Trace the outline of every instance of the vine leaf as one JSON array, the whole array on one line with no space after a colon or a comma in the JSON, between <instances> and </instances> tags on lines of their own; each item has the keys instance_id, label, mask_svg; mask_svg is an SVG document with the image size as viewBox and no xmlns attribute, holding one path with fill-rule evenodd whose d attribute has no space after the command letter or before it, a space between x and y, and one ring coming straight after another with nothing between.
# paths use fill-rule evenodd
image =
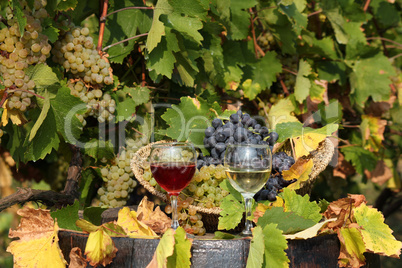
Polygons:
<instances>
[{"instance_id":1,"label":"vine leaf","mask_svg":"<svg viewBox=\"0 0 402 268\"><path fill-rule=\"evenodd\" d=\"M362 115L362 121L360 125L360 129L362 134L363 148L371 151L378 152L382 147L382 142L384 139L383 133L387 124L387 120L382 120L378 117L376 117L369 115Z\"/></svg>"},{"instance_id":2,"label":"vine leaf","mask_svg":"<svg viewBox=\"0 0 402 268\"><path fill-rule=\"evenodd\" d=\"M247 264L246 268L258 268L262 267L262 266L264 259L265 244L264 243L264 235L261 226L256 226L252 231L253 237L250 243L250 247L249 254L247 260Z\"/></svg>"},{"instance_id":3,"label":"vine leaf","mask_svg":"<svg viewBox=\"0 0 402 268\"><path fill-rule=\"evenodd\" d=\"M287 188L288 189L296 190L302 188L305 182L309 180L309 174L310 174L313 167L313 160L311 159L307 159L299 158L296 162L296 163L292 165L290 169L282 172L283 178L286 180L291 180L295 178L297 181L289 185Z\"/></svg>"},{"instance_id":4,"label":"vine leaf","mask_svg":"<svg viewBox=\"0 0 402 268\"><path fill-rule=\"evenodd\" d=\"M361 147L357 146L352 146L354 147L346 147L341 149L341 150L344 155L346 160L351 162L354 167L359 174L363 175L365 170L372 171L375 167L377 162L377 158L372 152L368 151Z\"/></svg>"},{"instance_id":5,"label":"vine leaf","mask_svg":"<svg viewBox=\"0 0 402 268\"><path fill-rule=\"evenodd\" d=\"M297 233L289 235L284 235L286 239L307 239L311 238L316 237L320 230L329 222L335 221L335 219L327 219L327 220L320 222L316 224L311 227Z\"/></svg>"},{"instance_id":6,"label":"vine leaf","mask_svg":"<svg viewBox=\"0 0 402 268\"><path fill-rule=\"evenodd\" d=\"M218 226L218 230L229 230L233 229L240 223L242 218L243 218L243 213L245 210L244 205L237 199L231 194L230 194L223 198L221 205L220 206L222 210L220 213L220 216Z\"/></svg>"},{"instance_id":7,"label":"vine leaf","mask_svg":"<svg viewBox=\"0 0 402 268\"><path fill-rule=\"evenodd\" d=\"M82 252L80 248L79 247L75 247L71 249L69 256L70 260L69 267L74 268L85 268L87 267L87 263L85 259L82 255Z\"/></svg>"},{"instance_id":8,"label":"vine leaf","mask_svg":"<svg viewBox=\"0 0 402 268\"><path fill-rule=\"evenodd\" d=\"M332 135L332 133L338 130L339 125L334 123L328 124L321 128L315 129L308 127L304 127L304 125L298 121L296 122L286 122L278 124L277 124L275 128L278 133L280 133L279 137L278 142L282 142L289 138L292 138L301 137L309 133L319 134L323 135L328 136ZM312 150L313 150L317 148L313 148ZM318 137L320 136L315 136Z\"/></svg>"},{"instance_id":9,"label":"vine leaf","mask_svg":"<svg viewBox=\"0 0 402 268\"><path fill-rule=\"evenodd\" d=\"M365 263L365 258L363 254L366 250L361 234L357 228L349 227L341 227L338 232L338 237L340 241L341 246L339 258L339 263L343 263L343 266L356 267L362 267Z\"/></svg>"},{"instance_id":10,"label":"vine leaf","mask_svg":"<svg viewBox=\"0 0 402 268\"><path fill-rule=\"evenodd\" d=\"M299 122L299 120L292 114L295 108L292 103L292 102L289 98L285 98L283 99L282 99L272 106L269 112L268 117L271 129L275 129L276 128L278 124L289 122ZM281 133L280 137L278 137L282 140L277 142L281 142L285 140L286 139L281 139L282 133Z\"/></svg>"},{"instance_id":11,"label":"vine leaf","mask_svg":"<svg viewBox=\"0 0 402 268\"><path fill-rule=\"evenodd\" d=\"M50 67L44 64L38 64L31 68L27 69L26 71L26 75L28 75L35 83L36 88L40 88L41 89L46 88L52 85L59 83L59 80L57 76L52 70Z\"/></svg>"},{"instance_id":12,"label":"vine leaf","mask_svg":"<svg viewBox=\"0 0 402 268\"><path fill-rule=\"evenodd\" d=\"M151 28L148 35L146 45L149 53L153 51L161 41L162 37L163 36L165 31L165 27L164 25L159 19L162 14L170 14L172 11L172 7L169 5L168 0L162 0L158 1L155 7L153 19Z\"/></svg>"},{"instance_id":13,"label":"vine leaf","mask_svg":"<svg viewBox=\"0 0 402 268\"><path fill-rule=\"evenodd\" d=\"M66 11L70 9L74 9L76 6L78 2L78 0L63 0L62 2L61 0L57 6L57 10L62 11Z\"/></svg>"},{"instance_id":14,"label":"vine leaf","mask_svg":"<svg viewBox=\"0 0 402 268\"><path fill-rule=\"evenodd\" d=\"M25 27L27 23L27 19L22 10L22 8L19 2L20 1L14 0L12 2L13 12L15 15L18 25L19 31L22 37Z\"/></svg>"},{"instance_id":15,"label":"vine leaf","mask_svg":"<svg viewBox=\"0 0 402 268\"><path fill-rule=\"evenodd\" d=\"M384 222L384 217L377 209L368 207L366 204L362 204L362 205L354 209L354 215L356 219L357 224L361 227L360 231L362 235L365 246L368 251L375 253L380 255L393 257L398 258L401 253L402 242L396 240L392 234L392 230Z\"/></svg>"},{"instance_id":16,"label":"vine leaf","mask_svg":"<svg viewBox=\"0 0 402 268\"><path fill-rule=\"evenodd\" d=\"M17 212L18 215L22 216L20 223L16 230L10 230L9 235L10 238L19 238L19 240L11 242L6 251L14 254L14 265L20 267L65 267L67 263L64 258L62 253L59 247L57 234L59 229L57 224L51 217L48 210L34 209L28 207L24 207Z\"/></svg>"},{"instance_id":17,"label":"vine leaf","mask_svg":"<svg viewBox=\"0 0 402 268\"><path fill-rule=\"evenodd\" d=\"M303 102L309 95L311 84L310 80L308 77L311 73L311 67L309 63L303 60L302 59L299 63L298 74L297 72L296 82L295 86L294 93L296 99L299 103L303 103Z\"/></svg>"},{"instance_id":18,"label":"vine leaf","mask_svg":"<svg viewBox=\"0 0 402 268\"><path fill-rule=\"evenodd\" d=\"M79 208L79 202L80 201L76 200L73 205L69 205L53 212L51 212L51 217L57 221L60 227L61 228L71 230L75 230L79 231L80 229L77 227L76 222L79 218L78 214Z\"/></svg>"},{"instance_id":19,"label":"vine leaf","mask_svg":"<svg viewBox=\"0 0 402 268\"><path fill-rule=\"evenodd\" d=\"M43 104L41 112L35 123L30 132L29 139L30 143L35 136L38 130L44 121L46 117L50 107L50 98L48 93L47 90L44 96L45 99Z\"/></svg>"},{"instance_id":20,"label":"vine leaf","mask_svg":"<svg viewBox=\"0 0 402 268\"><path fill-rule=\"evenodd\" d=\"M4 109L1 116L1 122L2 126L6 126L8 124L9 118L13 124L16 125L21 125L27 122L27 120L22 112L16 109L11 109L11 110L7 108L7 104L9 100L8 99L4 102L3 107Z\"/></svg>"},{"instance_id":21,"label":"vine leaf","mask_svg":"<svg viewBox=\"0 0 402 268\"><path fill-rule=\"evenodd\" d=\"M292 234L304 230L313 226L317 223L312 220L304 218L293 212L285 212L283 207L272 207L271 209L267 209L262 217L259 218L257 224L264 228L268 225L274 223L278 229L282 230L284 234Z\"/></svg>"},{"instance_id":22,"label":"vine leaf","mask_svg":"<svg viewBox=\"0 0 402 268\"><path fill-rule=\"evenodd\" d=\"M320 213L321 209L316 202L309 202L310 197L307 194L303 196L297 194L294 190L290 190L287 186L280 195L284 200L284 211L293 212L306 219L310 219L317 223L322 219L322 215Z\"/></svg>"},{"instance_id":23,"label":"vine leaf","mask_svg":"<svg viewBox=\"0 0 402 268\"><path fill-rule=\"evenodd\" d=\"M111 237L106 232L105 228L102 227L95 231L90 233L87 242L85 249L86 258L92 266L96 266L100 264L105 266L111 263L113 259L116 255L117 249Z\"/></svg>"},{"instance_id":24,"label":"vine leaf","mask_svg":"<svg viewBox=\"0 0 402 268\"><path fill-rule=\"evenodd\" d=\"M149 226L137 219L137 212L133 211L130 211L129 207L125 207L118 211L118 217L117 224L122 227L126 231L128 236L132 238L145 237L143 236L150 237L157 237L157 235Z\"/></svg>"},{"instance_id":25,"label":"vine leaf","mask_svg":"<svg viewBox=\"0 0 402 268\"><path fill-rule=\"evenodd\" d=\"M164 233L171 225L171 220L166 214L161 211L160 206L157 206L154 211L154 203L148 200L147 196L144 196L139 205L137 211L138 220L150 227L155 233Z\"/></svg>"},{"instance_id":26,"label":"vine leaf","mask_svg":"<svg viewBox=\"0 0 402 268\"><path fill-rule=\"evenodd\" d=\"M363 107L368 98L371 96L375 102L388 100L390 95L390 90L386 90L392 82L389 77L396 74L388 58L381 53L369 58L364 58L357 60L353 66L353 71L350 76L351 88L351 100L361 107Z\"/></svg>"},{"instance_id":27,"label":"vine leaf","mask_svg":"<svg viewBox=\"0 0 402 268\"><path fill-rule=\"evenodd\" d=\"M174 252L175 238L173 229L169 228L164 234L160 240L155 252L151 261L148 265L147 268L160 268L167 267L167 261L168 257L172 256ZM178 229L181 228L180 226Z\"/></svg>"},{"instance_id":28,"label":"vine leaf","mask_svg":"<svg viewBox=\"0 0 402 268\"><path fill-rule=\"evenodd\" d=\"M272 223L267 225L263 228L264 240L265 247L264 254L264 262L262 267L283 268L289 267L289 260L284 249L288 249L287 241L283 235L281 230L277 228L277 225Z\"/></svg>"},{"instance_id":29,"label":"vine leaf","mask_svg":"<svg viewBox=\"0 0 402 268\"><path fill-rule=\"evenodd\" d=\"M181 268L185 268L190 267L191 263L190 261L191 255L191 251L192 241L191 239L187 239L186 233L184 229L180 227L175 231L174 238L175 239L174 250L173 254L167 258L167 268L174 268L176 267Z\"/></svg>"}]
</instances>

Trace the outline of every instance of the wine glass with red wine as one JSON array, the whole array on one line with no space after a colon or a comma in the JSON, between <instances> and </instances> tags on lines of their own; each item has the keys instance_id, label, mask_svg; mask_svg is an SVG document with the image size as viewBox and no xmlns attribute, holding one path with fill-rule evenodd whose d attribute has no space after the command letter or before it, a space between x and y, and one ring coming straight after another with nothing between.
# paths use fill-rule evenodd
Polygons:
<instances>
[{"instance_id":1,"label":"wine glass with red wine","mask_svg":"<svg viewBox=\"0 0 402 268\"><path fill-rule=\"evenodd\" d=\"M152 144L150 158L150 165L153 176L157 182L163 189L167 191L170 196L172 211L172 223L171 227L175 230L179 227L177 205L177 198L179 194L190 182L196 170L196 152L194 147L191 143L181 142L171 142L167 143Z\"/></svg>"}]
</instances>

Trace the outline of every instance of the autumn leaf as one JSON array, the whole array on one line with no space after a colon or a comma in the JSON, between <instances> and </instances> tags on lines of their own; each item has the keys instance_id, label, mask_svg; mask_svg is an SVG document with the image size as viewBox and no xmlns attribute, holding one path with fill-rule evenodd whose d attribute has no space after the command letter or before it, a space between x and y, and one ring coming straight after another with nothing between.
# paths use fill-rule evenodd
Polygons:
<instances>
[{"instance_id":1,"label":"autumn leaf","mask_svg":"<svg viewBox=\"0 0 402 268\"><path fill-rule=\"evenodd\" d=\"M324 216L328 219L333 218L339 216L342 210L351 210L350 206L353 205L354 207L358 207L362 204L364 204L367 202L364 195L353 195L349 194L347 198L343 198L332 202L328 205L327 210L324 212Z\"/></svg>"},{"instance_id":2,"label":"autumn leaf","mask_svg":"<svg viewBox=\"0 0 402 268\"><path fill-rule=\"evenodd\" d=\"M336 176L340 177L344 179L353 174L356 172L353 166L347 161L346 161L344 156L338 149L338 162L334 169L333 170L333 175Z\"/></svg>"},{"instance_id":3,"label":"autumn leaf","mask_svg":"<svg viewBox=\"0 0 402 268\"><path fill-rule=\"evenodd\" d=\"M363 266L365 263L365 258L363 254L366 250L361 234L357 228L353 228L341 227L338 232L338 236L341 245L339 258L339 262L340 267L350 267L357 268Z\"/></svg>"},{"instance_id":4,"label":"autumn leaf","mask_svg":"<svg viewBox=\"0 0 402 268\"><path fill-rule=\"evenodd\" d=\"M360 129L362 134L363 148L371 151L378 152L379 149L382 148L382 142L384 139L383 133L387 124L387 120L382 120L378 117L376 117L369 115L362 115L362 121L360 125Z\"/></svg>"},{"instance_id":5,"label":"autumn leaf","mask_svg":"<svg viewBox=\"0 0 402 268\"><path fill-rule=\"evenodd\" d=\"M148 265L147 268L163 268L167 267L167 258L173 255L174 249L175 240L174 235L174 230L170 228L164 234L160 240L155 252L151 261Z\"/></svg>"},{"instance_id":6,"label":"autumn leaf","mask_svg":"<svg viewBox=\"0 0 402 268\"><path fill-rule=\"evenodd\" d=\"M128 236L132 238L157 237L157 235L150 227L138 220L136 211L132 211L127 207L123 207L118 213L118 217L117 224L121 226L126 231Z\"/></svg>"},{"instance_id":7,"label":"autumn leaf","mask_svg":"<svg viewBox=\"0 0 402 268\"><path fill-rule=\"evenodd\" d=\"M7 103L9 100L7 99L3 104L3 106L2 106L4 109L2 115L1 122L3 126L6 126L8 124L8 120L11 119L12 123L16 125L21 125L26 123L28 121L27 120L24 115L20 110L16 109L8 109L7 107Z\"/></svg>"},{"instance_id":8,"label":"autumn leaf","mask_svg":"<svg viewBox=\"0 0 402 268\"><path fill-rule=\"evenodd\" d=\"M299 120L294 116L293 112L295 108L292 103L292 102L289 98L285 98L280 100L279 99L278 103L274 104L271 108L268 115L268 119L270 124L270 128L275 129L276 125L280 123L289 122L299 122Z\"/></svg>"},{"instance_id":9,"label":"autumn leaf","mask_svg":"<svg viewBox=\"0 0 402 268\"><path fill-rule=\"evenodd\" d=\"M361 226L360 232L361 232L366 249L376 254L398 258L401 253L401 249L402 243L396 240L392 233L393 231L384 222L384 217L377 209L368 207L366 204L362 204L362 205L354 209L354 216L358 225Z\"/></svg>"},{"instance_id":10,"label":"autumn leaf","mask_svg":"<svg viewBox=\"0 0 402 268\"><path fill-rule=\"evenodd\" d=\"M263 216L266 210L271 208L274 207L282 207L284 206L284 202L282 198L279 196L277 196L277 199L273 202L268 203L270 204L258 203L253 214L254 218L253 217L253 222L257 223L259 218Z\"/></svg>"},{"instance_id":11,"label":"autumn leaf","mask_svg":"<svg viewBox=\"0 0 402 268\"><path fill-rule=\"evenodd\" d=\"M159 206L157 206L155 210L153 210L154 206L154 202L148 201L147 197L145 196L140 203L137 210L137 216L138 220L150 227L155 233L164 233L171 225L171 219L163 212L161 210Z\"/></svg>"},{"instance_id":12,"label":"autumn leaf","mask_svg":"<svg viewBox=\"0 0 402 268\"><path fill-rule=\"evenodd\" d=\"M20 216L22 216L20 224L15 231L10 230L9 237L12 238L18 238L20 240L12 241L7 249L14 257L14 267L47 267L51 268L56 267L65 267L67 263L64 258L58 243L59 240L57 235L59 229L56 221L55 223L50 215L49 211L25 207L17 212Z\"/></svg>"},{"instance_id":13,"label":"autumn leaf","mask_svg":"<svg viewBox=\"0 0 402 268\"><path fill-rule=\"evenodd\" d=\"M373 183L377 183L378 185L382 185L394 176L392 171L387 165L384 160L379 160L376 166L373 171L371 171L365 170L364 172L367 178L373 182Z\"/></svg>"},{"instance_id":14,"label":"autumn leaf","mask_svg":"<svg viewBox=\"0 0 402 268\"><path fill-rule=\"evenodd\" d=\"M286 187L290 189L296 190L302 188L305 183L309 180L309 174L310 174L313 167L313 160L311 159L307 159L299 158L293 166L288 170L282 172L283 177L286 181L287 180L297 179L297 181Z\"/></svg>"},{"instance_id":15,"label":"autumn leaf","mask_svg":"<svg viewBox=\"0 0 402 268\"><path fill-rule=\"evenodd\" d=\"M69 268L85 268L87 267L87 263L85 259L86 258L83 258L81 250L79 247L75 247L71 249L69 256L70 259Z\"/></svg>"},{"instance_id":16,"label":"autumn leaf","mask_svg":"<svg viewBox=\"0 0 402 268\"><path fill-rule=\"evenodd\" d=\"M299 159L300 157L309 155L311 151L313 151L317 149L319 145L327 136L328 135L317 133L306 133L306 134L293 138L292 140L294 144L294 151L295 155L294 157L295 159Z\"/></svg>"},{"instance_id":17,"label":"autumn leaf","mask_svg":"<svg viewBox=\"0 0 402 268\"><path fill-rule=\"evenodd\" d=\"M113 259L116 255L117 249L111 237L106 233L105 228L100 227L97 231L90 233L86 244L85 251L87 261L89 261L90 265L95 266L101 264L105 266L112 262Z\"/></svg>"}]
</instances>

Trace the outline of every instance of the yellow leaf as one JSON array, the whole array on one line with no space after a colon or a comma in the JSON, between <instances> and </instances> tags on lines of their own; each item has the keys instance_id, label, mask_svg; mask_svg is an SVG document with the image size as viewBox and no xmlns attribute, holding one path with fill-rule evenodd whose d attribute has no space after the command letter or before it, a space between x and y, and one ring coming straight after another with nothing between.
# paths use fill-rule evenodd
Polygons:
<instances>
[{"instance_id":1,"label":"yellow leaf","mask_svg":"<svg viewBox=\"0 0 402 268\"><path fill-rule=\"evenodd\" d=\"M303 156L309 155L311 151L313 151L317 149L319 145L327 136L328 135L316 133L307 133L303 135L295 138L293 138L293 140L295 147L295 159L297 159Z\"/></svg>"},{"instance_id":2,"label":"yellow leaf","mask_svg":"<svg viewBox=\"0 0 402 268\"><path fill-rule=\"evenodd\" d=\"M277 199L273 202L269 203L269 205L266 205L262 203L258 203L258 204L253 215L254 216L253 220L256 224L257 223L259 218L263 216L266 210L271 208L274 207L282 207L284 206L284 202L282 198L278 196L277 195Z\"/></svg>"},{"instance_id":3,"label":"yellow leaf","mask_svg":"<svg viewBox=\"0 0 402 268\"><path fill-rule=\"evenodd\" d=\"M148 265L147 268L163 268L167 267L167 259L168 257L173 255L174 251L175 240L174 235L174 230L170 228L165 232L158 245L151 261Z\"/></svg>"},{"instance_id":4,"label":"yellow leaf","mask_svg":"<svg viewBox=\"0 0 402 268\"><path fill-rule=\"evenodd\" d=\"M101 263L104 267L105 266L113 261L112 260L116 255L117 250L111 237L106 233L104 228L102 227L96 231L90 233L86 244L85 253L87 257L87 261L89 261L91 266L96 266Z\"/></svg>"},{"instance_id":5,"label":"yellow leaf","mask_svg":"<svg viewBox=\"0 0 402 268\"><path fill-rule=\"evenodd\" d=\"M378 117L367 115L362 115L362 122L360 125L360 129L362 134L363 142L363 147L371 151L378 152L379 149L382 148L382 142L384 139L383 133L387 124L387 120L382 120Z\"/></svg>"},{"instance_id":6,"label":"yellow leaf","mask_svg":"<svg viewBox=\"0 0 402 268\"><path fill-rule=\"evenodd\" d=\"M339 229L338 236L341 246L339 258L339 263L341 267L350 267L357 268L363 266L365 263L365 258L363 254L366 250L361 234L357 228L347 228L343 227Z\"/></svg>"},{"instance_id":7,"label":"yellow leaf","mask_svg":"<svg viewBox=\"0 0 402 268\"><path fill-rule=\"evenodd\" d=\"M8 101L7 99L3 104L3 108L4 108L1 120L2 125L5 126L8 124L8 120L11 119L12 123L16 125L20 125L26 123L27 121L27 120L21 111L20 111L16 109L8 109L6 105Z\"/></svg>"},{"instance_id":8,"label":"yellow leaf","mask_svg":"<svg viewBox=\"0 0 402 268\"><path fill-rule=\"evenodd\" d=\"M328 222L334 221L337 219L333 218L332 218L316 224L313 226L302 231L298 232L294 234L288 235L284 235L286 239L307 239L315 237L318 233Z\"/></svg>"},{"instance_id":9,"label":"yellow leaf","mask_svg":"<svg viewBox=\"0 0 402 268\"><path fill-rule=\"evenodd\" d=\"M277 103L272 106L270 110L268 115L268 119L270 124L270 128L275 129L275 126L280 123L291 122L299 122L299 120L292 114L295 108L293 105L291 100L287 98L283 98L285 99L282 99Z\"/></svg>"},{"instance_id":10,"label":"yellow leaf","mask_svg":"<svg viewBox=\"0 0 402 268\"><path fill-rule=\"evenodd\" d=\"M127 207L123 207L118 213L118 217L117 224L121 226L126 232L129 237L134 238L142 237L147 236L157 237L156 233L148 226L137 219L137 213L134 211L129 211L131 210Z\"/></svg>"},{"instance_id":11,"label":"yellow leaf","mask_svg":"<svg viewBox=\"0 0 402 268\"><path fill-rule=\"evenodd\" d=\"M287 186L288 189L292 189L296 190L302 188L305 183L309 180L309 175L311 172L313 165L313 161L312 159L306 160L308 159L299 158L293 166L288 170L282 172L283 177L286 181L287 180L297 179L297 181Z\"/></svg>"},{"instance_id":12,"label":"yellow leaf","mask_svg":"<svg viewBox=\"0 0 402 268\"><path fill-rule=\"evenodd\" d=\"M18 240L11 242L7 250L14 255L14 267L47 267L51 268L56 267L65 267L67 263L64 259L63 255L59 247L57 234L59 229L58 225L53 220L50 215L49 211L25 207L17 211L18 214L22 216L20 223L16 230L10 230L9 237L12 238L21 238Z\"/></svg>"},{"instance_id":13,"label":"yellow leaf","mask_svg":"<svg viewBox=\"0 0 402 268\"><path fill-rule=\"evenodd\" d=\"M143 220L149 220L151 217L154 207L154 203L148 200L147 196L143 196L145 197L143 198L138 206L137 212L138 218L139 219L142 221Z\"/></svg>"},{"instance_id":14,"label":"yellow leaf","mask_svg":"<svg viewBox=\"0 0 402 268\"><path fill-rule=\"evenodd\" d=\"M356 219L357 224L362 227L360 231L361 232L366 249L376 254L399 258L401 251L402 242L396 240L392 233L393 231L384 222L384 218L382 214L377 210L369 207L364 203L358 207L354 209L354 215Z\"/></svg>"}]
</instances>

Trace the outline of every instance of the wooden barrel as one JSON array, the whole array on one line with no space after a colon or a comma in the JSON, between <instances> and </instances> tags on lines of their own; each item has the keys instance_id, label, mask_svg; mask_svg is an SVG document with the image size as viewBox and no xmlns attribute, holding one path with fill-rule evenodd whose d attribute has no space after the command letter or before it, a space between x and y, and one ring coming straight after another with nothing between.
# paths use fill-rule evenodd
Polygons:
<instances>
[{"instance_id":1,"label":"wooden barrel","mask_svg":"<svg viewBox=\"0 0 402 268\"><path fill-rule=\"evenodd\" d=\"M191 263L193 268L202 268L206 267L211 268L217 267L222 268L226 267L237 268L241 268L246 267L248 253L249 251L250 240L246 239L220 240L206 239L202 238L195 238L193 242ZM339 255L340 246L339 241L336 235L326 235L304 240L289 240L287 252L290 263L289 267L294 268L316 268L320 267L327 268L338 268L337 259ZM157 239L135 239L114 237L113 240L118 250L116 256L108 267L121 268L136 267L140 268L145 267L149 264L159 242ZM60 247L67 261L69 262L69 253L73 247L80 247L83 253L84 251L88 235L81 233L71 231L59 230ZM366 254L367 263L363 268L380 268L380 263L379 256L372 254Z\"/></svg>"}]
</instances>

